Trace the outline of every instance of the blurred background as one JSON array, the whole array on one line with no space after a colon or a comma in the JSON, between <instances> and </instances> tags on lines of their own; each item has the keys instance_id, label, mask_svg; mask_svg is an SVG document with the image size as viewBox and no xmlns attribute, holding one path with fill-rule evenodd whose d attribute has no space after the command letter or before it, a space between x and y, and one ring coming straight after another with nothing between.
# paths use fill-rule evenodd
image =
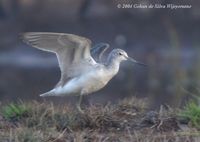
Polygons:
<instances>
[{"instance_id":1,"label":"blurred background","mask_svg":"<svg viewBox=\"0 0 200 142\"><path fill-rule=\"evenodd\" d=\"M127 51L129 55L137 60L149 65L147 68L127 63L123 63L118 75L102 90L92 95L88 96L91 103L100 103L115 102L120 99L130 96L147 97L151 102L151 107L156 107L162 104L168 104L172 106L179 106L194 95L198 95L200 88L200 11L200 1L176 0L118 0L35 0L0 0L0 102L18 100L18 99L27 100L35 99L42 100L38 95L52 89L58 81L60 77L60 73L55 55L35 49L22 42L19 35L24 32L57 32L77 34L91 39L94 45L101 42L109 43L111 47L107 53L114 48L121 48ZM117 8L117 4L136 4L151 4L166 4L170 3L175 4L183 4L192 5L192 9L179 9L175 10L167 9L141 9L131 8L121 9ZM70 97L63 98L49 98L53 100L67 102L76 100L78 98Z\"/></svg>"}]
</instances>

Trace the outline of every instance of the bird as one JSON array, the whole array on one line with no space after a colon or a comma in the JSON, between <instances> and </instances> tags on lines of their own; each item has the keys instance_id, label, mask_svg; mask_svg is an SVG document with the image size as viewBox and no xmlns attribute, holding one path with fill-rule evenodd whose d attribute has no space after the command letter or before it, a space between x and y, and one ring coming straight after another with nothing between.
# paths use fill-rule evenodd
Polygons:
<instances>
[{"instance_id":1,"label":"bird","mask_svg":"<svg viewBox=\"0 0 200 142\"><path fill-rule=\"evenodd\" d=\"M56 86L51 90L47 92L40 95L41 97L56 96L79 96L79 100L76 106L79 112L84 112L81 107L81 104L83 96L96 92L105 87L108 83L118 72L120 67L120 63L123 61L130 61L137 64L146 66L142 63L128 56L128 55L124 50L117 48L112 50L109 54L107 58L103 63L102 57L105 52L110 45L106 43L102 43L92 47L92 43L90 39L80 36L72 34L64 33L39 32L28 32L22 34L22 38L24 42L31 46L39 49L45 51L51 52L56 54L58 61L61 73L60 79Z\"/></svg>"}]
</instances>

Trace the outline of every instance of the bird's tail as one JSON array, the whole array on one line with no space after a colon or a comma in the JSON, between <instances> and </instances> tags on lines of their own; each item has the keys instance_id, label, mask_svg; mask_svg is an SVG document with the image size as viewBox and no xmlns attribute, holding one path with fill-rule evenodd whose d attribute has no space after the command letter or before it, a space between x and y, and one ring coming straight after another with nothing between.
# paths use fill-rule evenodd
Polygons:
<instances>
[{"instance_id":1,"label":"bird's tail","mask_svg":"<svg viewBox=\"0 0 200 142\"><path fill-rule=\"evenodd\" d=\"M40 93L40 97L55 96L56 95L54 91L51 90L51 91L41 94Z\"/></svg>"}]
</instances>

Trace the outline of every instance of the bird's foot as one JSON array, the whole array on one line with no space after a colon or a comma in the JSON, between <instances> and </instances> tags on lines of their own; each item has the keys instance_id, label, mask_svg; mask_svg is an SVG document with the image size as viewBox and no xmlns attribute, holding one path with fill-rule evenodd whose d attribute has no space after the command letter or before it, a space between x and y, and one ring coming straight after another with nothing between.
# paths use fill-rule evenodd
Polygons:
<instances>
[{"instance_id":1,"label":"bird's foot","mask_svg":"<svg viewBox=\"0 0 200 142\"><path fill-rule=\"evenodd\" d=\"M84 112L81 108L80 105L77 105L77 108L80 113L84 114Z\"/></svg>"}]
</instances>

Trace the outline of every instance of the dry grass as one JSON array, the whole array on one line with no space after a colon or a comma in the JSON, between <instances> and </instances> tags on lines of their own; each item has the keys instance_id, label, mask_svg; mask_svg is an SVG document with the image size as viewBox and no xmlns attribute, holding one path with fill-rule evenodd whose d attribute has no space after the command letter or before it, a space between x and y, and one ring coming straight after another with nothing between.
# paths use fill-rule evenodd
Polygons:
<instances>
[{"instance_id":1,"label":"dry grass","mask_svg":"<svg viewBox=\"0 0 200 142\"><path fill-rule=\"evenodd\" d=\"M165 141L173 141L177 142L192 141L199 141L199 133L194 129L189 129L189 131L181 128L177 119L176 119L174 111L168 108L167 109L162 106L159 111L146 112L147 105L146 100L142 100L134 97L123 100L115 105L108 104L104 106L99 105L91 106L85 109L85 114L82 114L72 107L67 105L58 106L48 102L40 103L34 101L30 103L24 103L22 104L28 108L28 112L17 119L13 118L13 114L10 119L4 117L3 111L1 111L0 118L0 141L5 142L66 142L70 141L81 142L83 141L88 142L102 142L111 141L124 142L128 141L139 142L146 142L150 141L154 142ZM0 107L4 109L4 106Z\"/></svg>"}]
</instances>

